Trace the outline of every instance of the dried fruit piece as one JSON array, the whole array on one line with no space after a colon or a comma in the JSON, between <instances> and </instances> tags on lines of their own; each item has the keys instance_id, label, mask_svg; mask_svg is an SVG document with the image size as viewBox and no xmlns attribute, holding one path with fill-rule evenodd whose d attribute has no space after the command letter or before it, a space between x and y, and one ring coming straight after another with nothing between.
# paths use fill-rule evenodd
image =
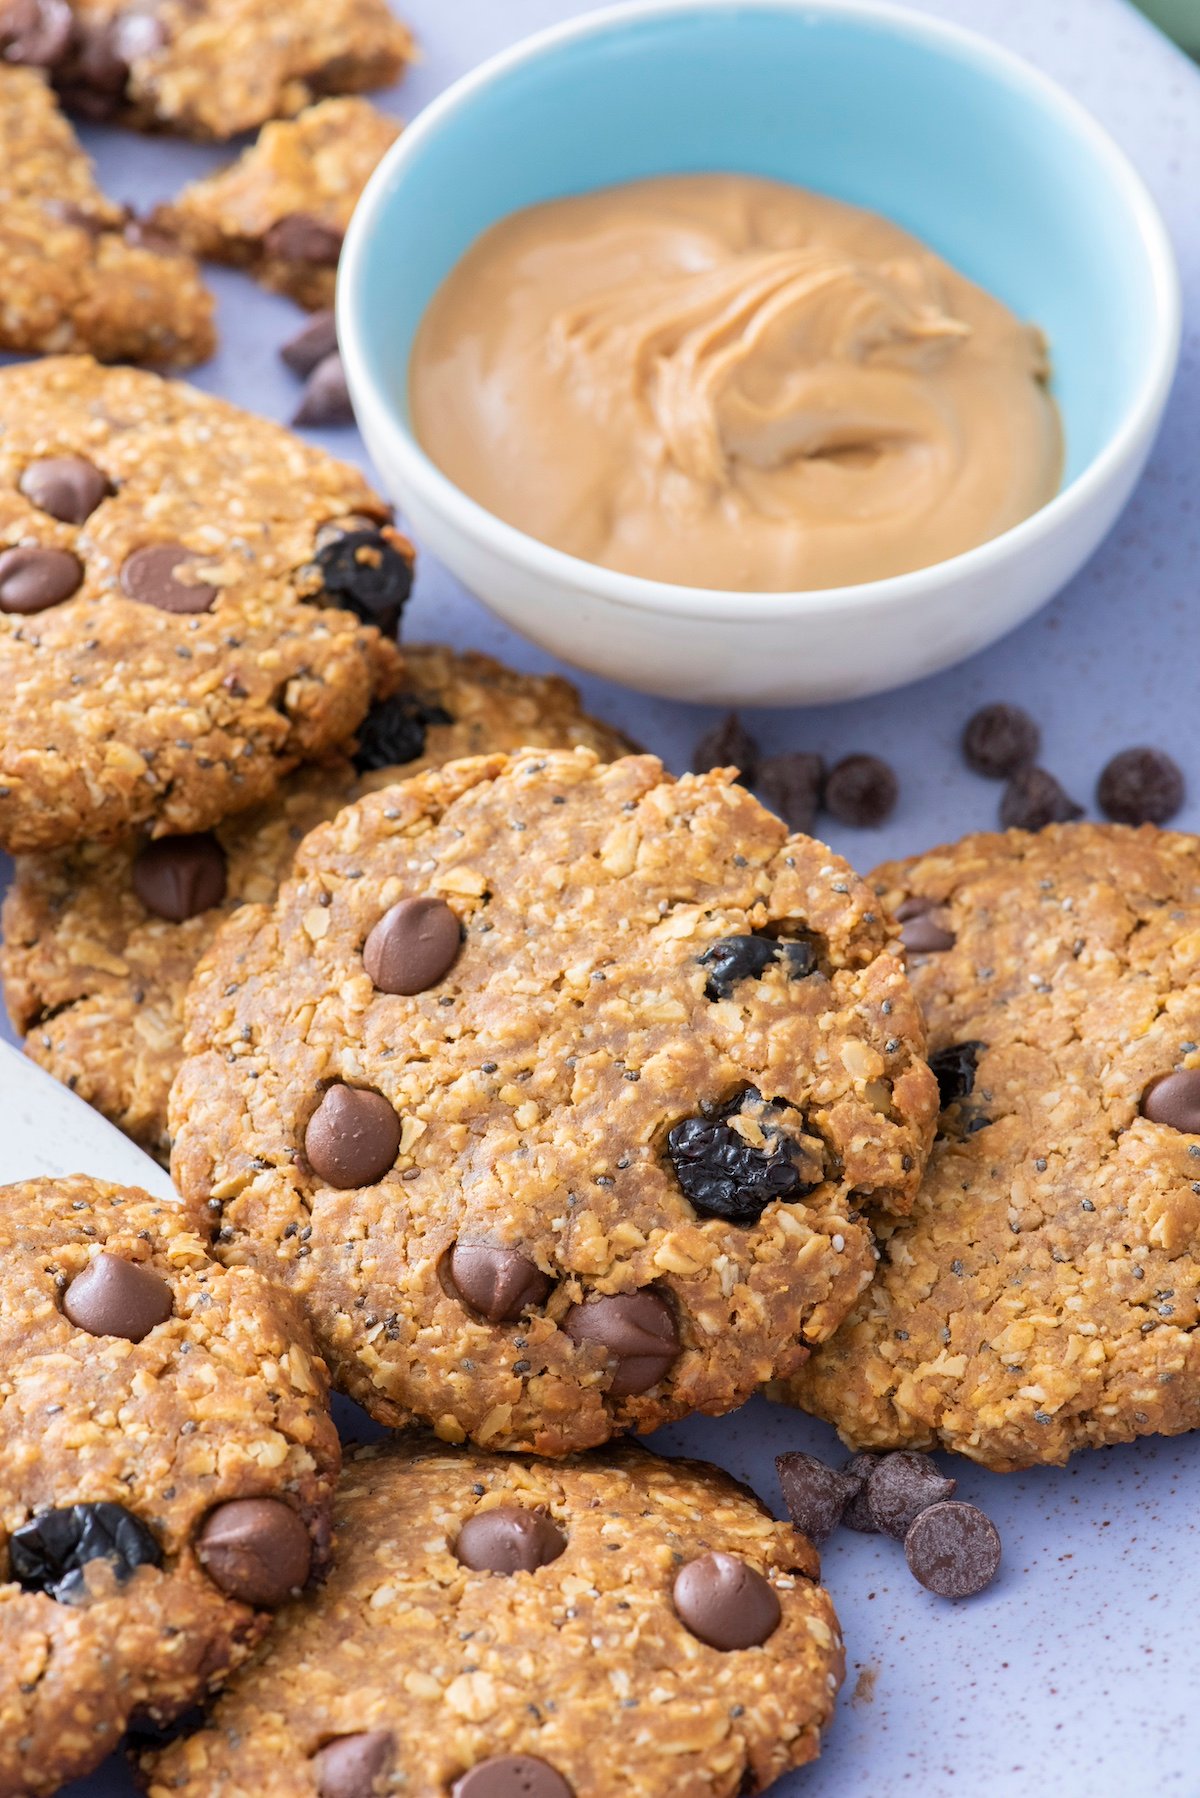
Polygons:
<instances>
[{"instance_id":1,"label":"dried fruit piece","mask_svg":"<svg viewBox=\"0 0 1200 1798\"><path fill-rule=\"evenodd\" d=\"M413 563L390 541L387 532L371 522L349 520L325 526L318 536L314 564L322 579L322 598L352 612L364 622L377 626L386 635L394 635L413 585Z\"/></svg>"},{"instance_id":2,"label":"dried fruit piece","mask_svg":"<svg viewBox=\"0 0 1200 1798\"><path fill-rule=\"evenodd\" d=\"M24 1590L44 1593L61 1603L78 1602L86 1596L85 1566L96 1560L108 1561L119 1584L130 1578L139 1565L161 1566L162 1552L150 1530L131 1512L114 1502L79 1503L43 1512L13 1532L9 1542L9 1562L13 1577Z\"/></svg>"},{"instance_id":3,"label":"dried fruit piece","mask_svg":"<svg viewBox=\"0 0 1200 1798\"><path fill-rule=\"evenodd\" d=\"M776 1201L801 1199L820 1185L824 1177L824 1148L819 1139L782 1129L781 1120L788 1116L802 1129L804 1120L791 1107L764 1103L759 1092L751 1087L709 1116L687 1118L672 1128L667 1139L668 1154L682 1189L700 1215L718 1216L740 1223L756 1223L768 1205ZM744 1133L736 1127L734 1120L742 1121Z\"/></svg>"},{"instance_id":4,"label":"dried fruit piece","mask_svg":"<svg viewBox=\"0 0 1200 1798\"><path fill-rule=\"evenodd\" d=\"M358 746L353 758L355 766L361 774L416 761L425 753L427 728L432 725L451 725L454 721L450 714L440 705L428 705L412 693L401 693L374 706L359 731Z\"/></svg>"},{"instance_id":5,"label":"dried fruit piece","mask_svg":"<svg viewBox=\"0 0 1200 1798\"><path fill-rule=\"evenodd\" d=\"M737 984L747 979L758 979L774 962L784 963L788 980L805 979L817 970L818 958L812 942L807 939L779 939L759 933L721 938L711 944L697 959L709 971L704 995L712 1002L727 999Z\"/></svg>"},{"instance_id":6,"label":"dried fruit piece","mask_svg":"<svg viewBox=\"0 0 1200 1798\"><path fill-rule=\"evenodd\" d=\"M973 1091L979 1056L987 1046L981 1042L971 1041L948 1047L929 1057L929 1065L938 1083L941 1106L943 1110L969 1096Z\"/></svg>"}]
</instances>

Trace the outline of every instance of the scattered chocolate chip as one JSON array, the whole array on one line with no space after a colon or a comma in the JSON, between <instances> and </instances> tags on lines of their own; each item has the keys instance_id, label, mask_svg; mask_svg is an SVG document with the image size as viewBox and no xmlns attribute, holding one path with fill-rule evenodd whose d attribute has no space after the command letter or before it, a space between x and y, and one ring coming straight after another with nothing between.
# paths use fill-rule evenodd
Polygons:
<instances>
[{"instance_id":1,"label":"scattered chocolate chip","mask_svg":"<svg viewBox=\"0 0 1200 1798\"><path fill-rule=\"evenodd\" d=\"M358 772L365 773L407 764L420 758L425 753L427 731L430 726L451 725L454 719L441 706L428 704L413 694L403 693L374 705L360 729L358 743L353 759Z\"/></svg>"},{"instance_id":2,"label":"scattered chocolate chip","mask_svg":"<svg viewBox=\"0 0 1200 1798\"><path fill-rule=\"evenodd\" d=\"M683 1192L701 1215L722 1217L744 1225L757 1222L768 1205L776 1201L801 1199L820 1185L824 1177L823 1147L815 1137L795 1138L778 1126L785 1109L764 1103L755 1089L747 1089L711 1116L691 1117L676 1124L667 1135L667 1152ZM758 1126L765 1146L757 1148L726 1121L739 1114Z\"/></svg>"},{"instance_id":3,"label":"scattered chocolate chip","mask_svg":"<svg viewBox=\"0 0 1200 1798\"><path fill-rule=\"evenodd\" d=\"M36 614L64 602L77 590L82 581L84 570L78 559L67 550L33 545L19 545L0 552L0 612L25 615Z\"/></svg>"},{"instance_id":4,"label":"scattered chocolate chip","mask_svg":"<svg viewBox=\"0 0 1200 1798\"><path fill-rule=\"evenodd\" d=\"M204 833L155 839L139 850L133 866L132 882L135 893L147 910L156 916L179 924L221 904L227 892L226 855L214 835Z\"/></svg>"},{"instance_id":5,"label":"scattered chocolate chip","mask_svg":"<svg viewBox=\"0 0 1200 1798\"><path fill-rule=\"evenodd\" d=\"M69 1284L63 1299L63 1313L72 1324L92 1335L119 1337L137 1343L173 1314L173 1294L165 1281L152 1270L103 1251Z\"/></svg>"},{"instance_id":6,"label":"scattered chocolate chip","mask_svg":"<svg viewBox=\"0 0 1200 1798\"><path fill-rule=\"evenodd\" d=\"M317 267L337 267L344 239L344 232L309 213L295 212L283 216L269 227L263 237L263 252L268 259L307 264Z\"/></svg>"},{"instance_id":7,"label":"scattered chocolate chip","mask_svg":"<svg viewBox=\"0 0 1200 1798\"><path fill-rule=\"evenodd\" d=\"M920 1583L938 1596L954 1598L969 1597L983 1590L995 1578L1001 1559L1001 1539L993 1523L979 1508L960 1501L945 1501L920 1511L905 1536L905 1554L911 1571Z\"/></svg>"},{"instance_id":8,"label":"scattered chocolate chip","mask_svg":"<svg viewBox=\"0 0 1200 1798\"><path fill-rule=\"evenodd\" d=\"M1054 776L1040 766L1030 766L1018 771L1009 781L1000 804L999 820L1003 828L1038 831L1051 824L1073 821L1083 816L1083 808L1070 799Z\"/></svg>"},{"instance_id":9,"label":"scattered chocolate chip","mask_svg":"<svg viewBox=\"0 0 1200 1798\"><path fill-rule=\"evenodd\" d=\"M896 910L896 919L902 925L901 940L905 948L914 953L939 953L954 947L957 939L955 934L941 926L932 915L938 908L938 902L922 896L913 896L903 901Z\"/></svg>"},{"instance_id":10,"label":"scattered chocolate chip","mask_svg":"<svg viewBox=\"0 0 1200 1798\"><path fill-rule=\"evenodd\" d=\"M530 1259L518 1251L492 1245L458 1242L449 1255L446 1271L451 1284L464 1304L492 1323L512 1321L541 1304L552 1289L553 1281Z\"/></svg>"},{"instance_id":11,"label":"scattered chocolate chip","mask_svg":"<svg viewBox=\"0 0 1200 1798\"><path fill-rule=\"evenodd\" d=\"M765 1643L780 1623L782 1615L778 1597L765 1578L740 1558L714 1551L687 1563L676 1577L673 1590L674 1608L687 1629L705 1644L722 1651L740 1650Z\"/></svg>"},{"instance_id":12,"label":"scattered chocolate chip","mask_svg":"<svg viewBox=\"0 0 1200 1798\"><path fill-rule=\"evenodd\" d=\"M300 331L282 346L279 353L281 359L290 370L305 379L330 355L337 351L336 322L334 309L330 308L315 313Z\"/></svg>"},{"instance_id":13,"label":"scattered chocolate chip","mask_svg":"<svg viewBox=\"0 0 1200 1798\"><path fill-rule=\"evenodd\" d=\"M78 457L52 457L35 460L27 465L19 481L19 490L31 504L61 522L79 525L88 519L110 490L108 479L91 461Z\"/></svg>"},{"instance_id":14,"label":"scattered chocolate chip","mask_svg":"<svg viewBox=\"0 0 1200 1798\"><path fill-rule=\"evenodd\" d=\"M209 1514L196 1541L197 1558L211 1579L228 1597L259 1608L274 1608L302 1589L308 1580L311 1565L312 1545L308 1529L300 1515L282 1500L267 1498L238 1499L222 1504Z\"/></svg>"},{"instance_id":15,"label":"scattered chocolate chip","mask_svg":"<svg viewBox=\"0 0 1200 1798\"><path fill-rule=\"evenodd\" d=\"M335 351L320 362L308 378L292 421L293 425L318 428L354 424L355 417L341 355Z\"/></svg>"},{"instance_id":16,"label":"scattered chocolate chip","mask_svg":"<svg viewBox=\"0 0 1200 1798\"><path fill-rule=\"evenodd\" d=\"M871 1453L861 1452L852 1456L844 1465L841 1471L845 1477L854 1483L856 1490L847 1505L842 1518L843 1526L861 1533L875 1533L875 1527L867 1505L867 1488L878 1457Z\"/></svg>"},{"instance_id":17,"label":"scattered chocolate chip","mask_svg":"<svg viewBox=\"0 0 1200 1798\"><path fill-rule=\"evenodd\" d=\"M927 1455L906 1451L884 1454L872 1468L866 1486L867 1509L875 1530L903 1541L915 1517L930 1506L951 1499L958 1482L943 1475Z\"/></svg>"},{"instance_id":18,"label":"scattered chocolate chip","mask_svg":"<svg viewBox=\"0 0 1200 1798\"><path fill-rule=\"evenodd\" d=\"M843 825L859 828L873 828L882 825L894 811L899 795L899 783L890 765L877 756L861 754L845 758L830 771L825 783L823 798L825 809Z\"/></svg>"},{"instance_id":19,"label":"scattered chocolate chip","mask_svg":"<svg viewBox=\"0 0 1200 1798\"><path fill-rule=\"evenodd\" d=\"M486 1571L504 1575L535 1571L559 1558L566 1549L566 1537L544 1513L516 1505L508 1505L477 1513L463 1524L454 1548L456 1560L473 1571Z\"/></svg>"},{"instance_id":20,"label":"scattered chocolate chip","mask_svg":"<svg viewBox=\"0 0 1200 1798\"><path fill-rule=\"evenodd\" d=\"M841 1520L846 1507L859 1492L861 1483L844 1472L830 1467L812 1455L796 1451L778 1456L775 1463L786 1508L796 1529L818 1546L828 1539Z\"/></svg>"},{"instance_id":21,"label":"scattered chocolate chip","mask_svg":"<svg viewBox=\"0 0 1200 1798\"><path fill-rule=\"evenodd\" d=\"M696 959L709 971L704 995L711 1001L728 999L738 984L746 980L760 978L770 965L782 963L788 981L806 978L818 970L817 954L810 940L805 939L787 940L756 933L717 939Z\"/></svg>"},{"instance_id":22,"label":"scattered chocolate chip","mask_svg":"<svg viewBox=\"0 0 1200 1798\"><path fill-rule=\"evenodd\" d=\"M523 1755L502 1755L480 1763L458 1779L451 1788L451 1798L574 1798L573 1787L553 1768L540 1758Z\"/></svg>"},{"instance_id":23,"label":"scattered chocolate chip","mask_svg":"<svg viewBox=\"0 0 1200 1798\"><path fill-rule=\"evenodd\" d=\"M385 1791L394 1753L394 1741L390 1731L375 1730L339 1737L328 1743L312 1757L319 1798L374 1798Z\"/></svg>"},{"instance_id":24,"label":"scattered chocolate chip","mask_svg":"<svg viewBox=\"0 0 1200 1798\"><path fill-rule=\"evenodd\" d=\"M158 1543L143 1523L122 1505L100 1501L44 1511L13 1532L8 1544L11 1575L24 1590L43 1593L62 1603L80 1602L88 1595L84 1569L91 1561L107 1560L118 1583L125 1582L139 1565L160 1566L162 1557Z\"/></svg>"},{"instance_id":25,"label":"scattered chocolate chip","mask_svg":"<svg viewBox=\"0 0 1200 1798\"><path fill-rule=\"evenodd\" d=\"M1186 791L1183 773L1176 762L1163 751L1150 747L1133 747L1113 756L1102 772L1096 789L1099 807L1111 820L1128 825L1165 824L1183 807Z\"/></svg>"},{"instance_id":26,"label":"scattered chocolate chip","mask_svg":"<svg viewBox=\"0 0 1200 1798\"><path fill-rule=\"evenodd\" d=\"M65 58L74 41L74 21L72 11L66 0L8 0L0 15L0 61L46 69L54 68Z\"/></svg>"},{"instance_id":27,"label":"scattered chocolate chip","mask_svg":"<svg viewBox=\"0 0 1200 1798\"><path fill-rule=\"evenodd\" d=\"M737 713L733 711L699 739L693 751L692 766L695 772L702 773L729 766L737 767L742 784L752 785L757 769L759 752L757 743L744 728Z\"/></svg>"},{"instance_id":28,"label":"scattered chocolate chip","mask_svg":"<svg viewBox=\"0 0 1200 1798\"><path fill-rule=\"evenodd\" d=\"M1143 1097L1141 1108L1143 1116L1149 1120L1187 1134L1200 1134L1200 1069L1190 1069L1160 1077L1148 1087Z\"/></svg>"},{"instance_id":29,"label":"scattered chocolate chip","mask_svg":"<svg viewBox=\"0 0 1200 1798\"><path fill-rule=\"evenodd\" d=\"M176 579L176 570L198 558L196 552L177 542L163 542L144 546L132 552L120 569L120 584L127 597L173 614L197 614L209 611L217 596L217 587L203 582L189 583Z\"/></svg>"},{"instance_id":30,"label":"scattered chocolate chip","mask_svg":"<svg viewBox=\"0 0 1200 1798\"><path fill-rule=\"evenodd\" d=\"M393 1107L380 1093L336 1083L328 1089L309 1122L305 1136L305 1152L315 1174L329 1186L343 1190L375 1185L393 1166L400 1148L401 1123Z\"/></svg>"},{"instance_id":31,"label":"scattered chocolate chip","mask_svg":"<svg viewBox=\"0 0 1200 1798\"><path fill-rule=\"evenodd\" d=\"M971 1041L948 1047L930 1056L929 1065L938 1083L941 1110L969 1096L973 1091L979 1056L986 1047L982 1042Z\"/></svg>"},{"instance_id":32,"label":"scattered chocolate chip","mask_svg":"<svg viewBox=\"0 0 1200 1798\"><path fill-rule=\"evenodd\" d=\"M1036 722L1021 708L1006 703L995 703L984 707L968 721L962 736L962 751L969 768L987 778L1006 779L1035 761L1041 745L1041 732Z\"/></svg>"},{"instance_id":33,"label":"scattered chocolate chip","mask_svg":"<svg viewBox=\"0 0 1200 1798\"><path fill-rule=\"evenodd\" d=\"M394 635L413 586L412 561L400 552L379 527L365 523L360 526L326 525L318 535L314 563L321 577L325 599L352 612L366 623L374 624L386 635Z\"/></svg>"},{"instance_id":34,"label":"scattered chocolate chip","mask_svg":"<svg viewBox=\"0 0 1200 1798\"><path fill-rule=\"evenodd\" d=\"M669 1372L679 1353L679 1337L674 1315L666 1301L654 1292L643 1290L631 1294L599 1296L572 1307L563 1320L563 1329L578 1346L594 1344L603 1349L616 1365L607 1391L611 1398L639 1395L651 1389Z\"/></svg>"},{"instance_id":35,"label":"scattered chocolate chip","mask_svg":"<svg viewBox=\"0 0 1200 1798\"><path fill-rule=\"evenodd\" d=\"M457 915L444 900L427 897L409 897L392 906L375 925L366 939L363 951L363 964L376 989L386 994L410 996L429 990L442 980L457 959L462 942L462 929Z\"/></svg>"},{"instance_id":36,"label":"scattered chocolate chip","mask_svg":"<svg viewBox=\"0 0 1200 1798\"><path fill-rule=\"evenodd\" d=\"M805 752L789 752L766 757L757 763L754 785L760 799L786 823L792 831L810 835L814 830L825 774L825 763L819 755Z\"/></svg>"}]
</instances>

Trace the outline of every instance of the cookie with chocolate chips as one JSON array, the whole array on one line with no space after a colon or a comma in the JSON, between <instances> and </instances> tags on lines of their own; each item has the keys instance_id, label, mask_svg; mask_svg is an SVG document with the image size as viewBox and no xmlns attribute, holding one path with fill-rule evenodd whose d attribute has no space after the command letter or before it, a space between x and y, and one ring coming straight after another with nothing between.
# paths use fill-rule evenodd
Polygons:
<instances>
[{"instance_id":1,"label":"cookie with chocolate chips","mask_svg":"<svg viewBox=\"0 0 1200 1798\"><path fill-rule=\"evenodd\" d=\"M157 834L195 833L266 798L294 766L348 740L375 699L399 687L401 664L392 637L412 579L412 547L390 527L388 510L358 474L275 425L185 386L129 369L106 369L81 356L0 369L0 742L0 844L12 851L43 849L147 827Z\"/></svg>"},{"instance_id":2,"label":"cookie with chocolate chips","mask_svg":"<svg viewBox=\"0 0 1200 1798\"><path fill-rule=\"evenodd\" d=\"M0 1791L41 1795L93 1767L113 1748L131 1717L163 1725L215 1689L263 1637L276 1608L324 1573L330 1553L330 1513L340 1451L327 1408L327 1378L293 1302L248 1268L225 1270L209 1254L206 1228L190 1213L140 1192L77 1176L31 1181L0 1190L0 1758Z\"/></svg>"},{"instance_id":3,"label":"cookie with chocolate chips","mask_svg":"<svg viewBox=\"0 0 1200 1798\"><path fill-rule=\"evenodd\" d=\"M363 723L355 755L296 770L270 800L201 834L78 846L20 858L4 906L0 966L7 1006L29 1054L163 1162L168 1158L167 1095L181 1057L183 1000L194 968L224 917L244 901L271 902L305 833L363 794L465 754L523 747L591 747L604 759L615 759L631 747L620 734L583 713L575 689L559 678L522 675L483 655L425 646L406 649L402 690L377 706Z\"/></svg>"},{"instance_id":4,"label":"cookie with chocolate chips","mask_svg":"<svg viewBox=\"0 0 1200 1798\"><path fill-rule=\"evenodd\" d=\"M845 1667L839 1626L809 1542L768 1516L751 1493L716 1468L624 1447L601 1456L550 1464L429 1445L395 1443L357 1452L348 1462L337 1497L338 1561L327 1583L288 1611L274 1633L271 1654L237 1676L198 1732L144 1758L141 1770L151 1793L202 1798L218 1792L365 1798L399 1789L454 1798L583 1798L600 1790L646 1798L738 1798L817 1758Z\"/></svg>"},{"instance_id":5,"label":"cookie with chocolate chips","mask_svg":"<svg viewBox=\"0 0 1200 1798\"><path fill-rule=\"evenodd\" d=\"M385 1423L429 1422L445 1439L559 1455L696 1410L731 1410L770 1374L792 1372L855 1302L875 1264L869 1213L909 1208L933 1132L937 1087L923 1060L924 1032L884 916L869 890L823 845L792 835L724 771L675 781L649 756L603 764L585 750L462 760L361 800L307 838L275 905L247 906L223 928L190 990L187 1057L172 1093L173 1170L185 1193L220 1210L219 1255L268 1268L302 1298L340 1384Z\"/></svg>"},{"instance_id":6,"label":"cookie with chocolate chips","mask_svg":"<svg viewBox=\"0 0 1200 1798\"><path fill-rule=\"evenodd\" d=\"M830 1421L858 1449L945 1446L998 1470L1065 1461L1075 1450L1200 1427L1200 976L1200 840L1155 830L1081 824L1052 826L1038 834L981 835L877 872L880 902L906 912L922 933L909 950L909 974L925 1012L944 1106L938 1139L911 1218L883 1224L880 1272L851 1317L787 1386L793 1400Z\"/></svg>"}]
</instances>

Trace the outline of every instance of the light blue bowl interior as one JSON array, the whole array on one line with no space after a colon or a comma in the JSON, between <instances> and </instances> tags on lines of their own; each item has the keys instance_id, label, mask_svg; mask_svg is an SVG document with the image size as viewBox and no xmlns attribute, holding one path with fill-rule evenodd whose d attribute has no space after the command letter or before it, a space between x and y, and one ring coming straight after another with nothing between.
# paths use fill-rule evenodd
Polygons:
<instances>
[{"instance_id":1,"label":"light blue bowl interior","mask_svg":"<svg viewBox=\"0 0 1200 1798\"><path fill-rule=\"evenodd\" d=\"M1103 448L1140 391L1153 353L1158 307L1130 196L1086 129L1044 92L964 41L913 35L905 19L712 0L697 9L635 20L616 18L495 77L435 125L409 160L387 174L380 224L363 248L362 280L343 302L353 308L369 364L407 418L407 369L415 330L436 288L479 234L511 211L544 199L663 172L737 170L799 183L889 215L1047 332L1068 445L1067 482L1078 476Z\"/></svg>"}]
</instances>

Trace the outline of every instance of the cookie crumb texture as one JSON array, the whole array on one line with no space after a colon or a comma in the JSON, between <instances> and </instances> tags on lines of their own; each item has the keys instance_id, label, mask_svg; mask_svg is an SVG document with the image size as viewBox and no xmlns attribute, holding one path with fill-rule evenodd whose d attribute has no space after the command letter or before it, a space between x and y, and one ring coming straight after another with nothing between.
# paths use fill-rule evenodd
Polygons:
<instances>
[{"instance_id":1,"label":"cookie crumb texture","mask_svg":"<svg viewBox=\"0 0 1200 1798\"><path fill-rule=\"evenodd\" d=\"M222 920L241 903L272 903L304 834L365 793L465 755L527 747L589 747L607 761L631 749L620 734L582 712L576 690L561 678L522 675L484 655L433 646L406 646L402 691L377 707L362 732L357 764L343 757L294 771L270 800L217 826L212 834L225 868L225 894L218 904L179 921L152 913L134 885L142 848L137 840L79 846L21 858L4 903L0 966L9 1013L30 1055L164 1163L169 1157L167 1094L182 1057L184 998L194 969Z\"/></svg>"},{"instance_id":2,"label":"cookie crumb texture","mask_svg":"<svg viewBox=\"0 0 1200 1798\"><path fill-rule=\"evenodd\" d=\"M109 200L97 186L90 163L40 73L3 63L3 24L0 20L0 258L4 271L3 301L0 305L0 349L25 354L87 350L103 361L128 361L182 367L206 360L214 351L213 302L193 261L167 243L143 237L125 209Z\"/></svg>"},{"instance_id":3,"label":"cookie crumb texture","mask_svg":"<svg viewBox=\"0 0 1200 1798\"><path fill-rule=\"evenodd\" d=\"M443 1798L482 1763L518 1755L537 1761L545 1789L585 1798L628 1793L643 1798L723 1798L763 1790L781 1775L816 1758L845 1669L840 1631L809 1543L768 1516L749 1492L715 1469L626 1447L601 1458L554 1464L401 1444L358 1452L347 1465L337 1499L338 1560L327 1584L280 1619L270 1655L239 1675L201 1731L143 1759L150 1798L222 1798L404 1790L417 1798ZM762 1644L745 1648L708 1647L682 1620L672 1594L681 1568L715 1554L742 1562L780 1620ZM472 1571L455 1552L465 1526L514 1505L548 1519L566 1545L532 1572ZM369 1770L359 1785L323 1783L336 1742L339 1763L349 1764L350 1736Z\"/></svg>"},{"instance_id":4,"label":"cookie crumb texture","mask_svg":"<svg viewBox=\"0 0 1200 1798\"><path fill-rule=\"evenodd\" d=\"M399 685L400 653L374 626L381 571L394 570L400 597L387 619L392 628L411 579L411 548L388 524L388 510L357 473L274 425L178 383L129 369L103 369L88 358L59 358L0 370L0 692L0 844L12 851L46 848L151 824L156 834L197 831L266 797L293 766L352 736L374 697ZM103 479L103 494L77 523L48 508L37 479L45 464L65 458L88 464ZM354 609L357 568L365 597Z\"/></svg>"},{"instance_id":5,"label":"cookie crumb texture","mask_svg":"<svg viewBox=\"0 0 1200 1798\"><path fill-rule=\"evenodd\" d=\"M876 883L891 908L921 898L949 946L909 955L910 976L929 1023L932 1065L942 1070L947 1102L932 1159L911 1218L883 1229L881 1272L851 1318L790 1385L794 1400L832 1422L854 1447L945 1446L997 1470L1064 1461L1076 1450L1200 1426L1200 1349L1197 1345L1200 1211L1200 840L1147 828L1065 824L1031 835L983 835L877 872ZM1168 1092L1197 1095L1195 1110L1146 1098L1156 1081L1189 1070Z\"/></svg>"},{"instance_id":6,"label":"cookie crumb texture","mask_svg":"<svg viewBox=\"0 0 1200 1798\"><path fill-rule=\"evenodd\" d=\"M253 1499L284 1505L307 1529L312 1573L322 1572L329 1558L331 1508L340 1452L327 1409L327 1376L293 1304L248 1269L225 1270L212 1260L195 1218L140 1191L77 1177L27 1182L0 1190L0 1716L0 1792L46 1794L109 1754L131 1717L163 1724L217 1686L263 1636L270 1614L229 1597L201 1565L196 1546L205 1522L230 1501Z\"/></svg>"},{"instance_id":7,"label":"cookie crumb texture","mask_svg":"<svg viewBox=\"0 0 1200 1798\"><path fill-rule=\"evenodd\" d=\"M875 1251L864 1208L908 1208L929 1146L937 1103L920 1020L884 919L869 890L822 844L793 837L725 772L673 780L651 756L602 765L582 751L462 761L366 798L308 837L275 907L246 907L224 927L191 988L187 1058L172 1093L173 1169L188 1196L220 1206L219 1255L268 1269L302 1297L339 1384L387 1424L427 1420L443 1438L560 1455L697 1410L726 1412L774 1372L791 1373L847 1312L872 1272ZM400 901L419 898L450 906L462 926L463 944L448 974L414 997L378 990L363 960L392 965L407 952ZM754 932L785 939L770 959L703 961L719 940ZM340 1165L370 1170L362 1187L327 1175Z\"/></svg>"}]
</instances>

